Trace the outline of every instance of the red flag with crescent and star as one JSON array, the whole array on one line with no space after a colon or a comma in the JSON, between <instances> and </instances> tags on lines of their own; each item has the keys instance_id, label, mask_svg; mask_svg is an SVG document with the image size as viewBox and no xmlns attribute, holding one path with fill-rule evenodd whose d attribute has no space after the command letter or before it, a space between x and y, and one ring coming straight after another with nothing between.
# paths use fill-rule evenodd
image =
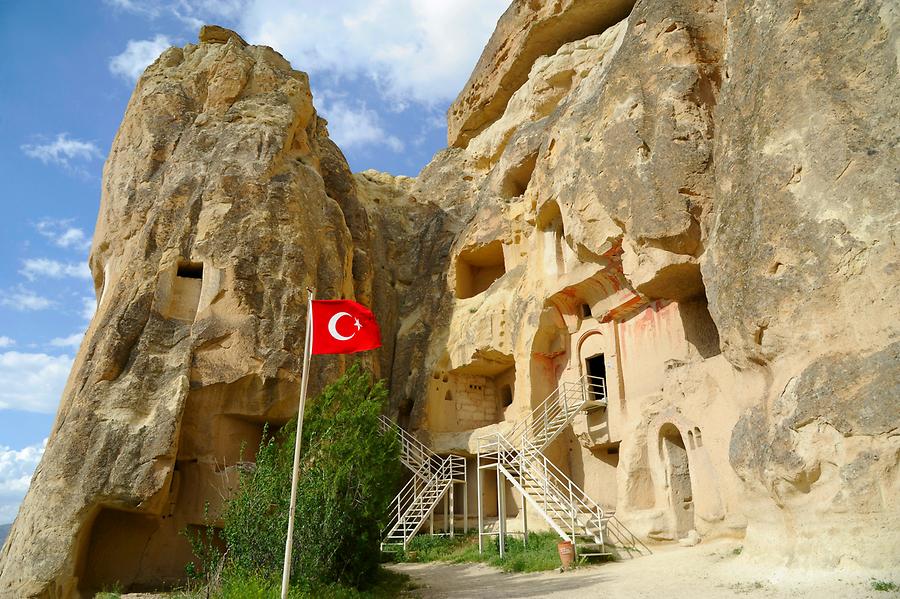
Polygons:
<instances>
[{"instance_id":1,"label":"red flag with crescent and star","mask_svg":"<svg viewBox=\"0 0 900 599\"><path fill-rule=\"evenodd\" d=\"M353 353L381 347L380 330L373 313L363 305L349 300L312 300L312 355Z\"/></svg>"}]
</instances>

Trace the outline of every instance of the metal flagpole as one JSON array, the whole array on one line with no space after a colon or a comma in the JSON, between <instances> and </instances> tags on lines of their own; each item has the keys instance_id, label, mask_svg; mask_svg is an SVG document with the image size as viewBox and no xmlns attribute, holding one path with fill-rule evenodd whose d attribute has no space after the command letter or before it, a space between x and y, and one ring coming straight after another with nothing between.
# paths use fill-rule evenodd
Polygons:
<instances>
[{"instance_id":1,"label":"metal flagpole","mask_svg":"<svg viewBox=\"0 0 900 599\"><path fill-rule=\"evenodd\" d=\"M313 301L315 297L315 289L308 288L308 302L305 346L298 415L292 475L292 482L289 513L288 529L286 542L281 594L281 599L287 599L290 581L295 510L298 489L299 467L303 421L309 375L312 339Z\"/></svg>"}]
</instances>

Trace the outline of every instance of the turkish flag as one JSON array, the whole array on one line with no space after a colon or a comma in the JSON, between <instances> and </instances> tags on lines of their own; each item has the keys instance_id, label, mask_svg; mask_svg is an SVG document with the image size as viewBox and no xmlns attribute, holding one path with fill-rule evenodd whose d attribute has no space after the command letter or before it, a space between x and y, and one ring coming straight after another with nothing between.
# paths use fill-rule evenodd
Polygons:
<instances>
[{"instance_id":1,"label":"turkish flag","mask_svg":"<svg viewBox=\"0 0 900 599\"><path fill-rule=\"evenodd\" d=\"M312 354L341 354L370 350L381 347L380 330L372 312L361 304L347 300L312 300Z\"/></svg>"}]
</instances>

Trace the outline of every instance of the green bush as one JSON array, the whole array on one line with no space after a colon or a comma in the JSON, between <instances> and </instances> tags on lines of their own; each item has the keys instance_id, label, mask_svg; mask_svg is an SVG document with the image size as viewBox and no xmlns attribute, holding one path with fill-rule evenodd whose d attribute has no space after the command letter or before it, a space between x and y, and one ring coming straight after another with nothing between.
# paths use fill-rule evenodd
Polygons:
<instances>
[{"instance_id":1,"label":"green bush","mask_svg":"<svg viewBox=\"0 0 900 599\"><path fill-rule=\"evenodd\" d=\"M380 558L380 533L400 478L399 441L395 434L380 432L378 418L387 397L383 383L372 384L371 376L355 365L307 406L304 422L292 565L292 580L302 586L338 584L361 588L377 580ZM274 580L280 580L287 526L295 432L295 423L291 422L273 436L265 435L257 453L255 466L241 473L238 493L225 507L223 536L226 546L229 571L252 572L252 576L227 577L223 591L231 584L269 585ZM267 596L268 590L253 591L248 589L225 592L224 596Z\"/></svg>"},{"instance_id":2,"label":"green bush","mask_svg":"<svg viewBox=\"0 0 900 599\"><path fill-rule=\"evenodd\" d=\"M881 580L872 579L870 582L872 589L878 591L894 592L900 590L900 586L895 583L891 581Z\"/></svg>"}]
</instances>

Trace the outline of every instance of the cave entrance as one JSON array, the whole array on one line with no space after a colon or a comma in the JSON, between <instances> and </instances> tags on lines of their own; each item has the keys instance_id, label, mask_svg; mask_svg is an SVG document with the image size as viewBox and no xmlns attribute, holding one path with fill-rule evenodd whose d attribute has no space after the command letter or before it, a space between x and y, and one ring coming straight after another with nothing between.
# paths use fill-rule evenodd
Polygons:
<instances>
[{"instance_id":1,"label":"cave entrance","mask_svg":"<svg viewBox=\"0 0 900 599\"><path fill-rule=\"evenodd\" d=\"M660 452L665 473L665 482L669 507L673 520L675 538L684 538L694 527L694 506L690 473L689 457L683 438L679 430L673 424L666 424L660 430Z\"/></svg>"},{"instance_id":2,"label":"cave entrance","mask_svg":"<svg viewBox=\"0 0 900 599\"><path fill-rule=\"evenodd\" d=\"M456 297L460 299L467 299L483 293L498 279L506 273L502 244L498 239L482 246L468 247L461 251L456 259L456 269L455 273L456 285Z\"/></svg>"},{"instance_id":3,"label":"cave entrance","mask_svg":"<svg viewBox=\"0 0 900 599\"><path fill-rule=\"evenodd\" d=\"M181 533L189 525L180 519L169 516L159 516L103 507L86 530L87 537L76 561L76 568L79 590L88 597L104 590L117 587L126 592L152 592L170 589L185 584L184 566L194 558L188 537Z\"/></svg>"},{"instance_id":4,"label":"cave entrance","mask_svg":"<svg viewBox=\"0 0 900 599\"><path fill-rule=\"evenodd\" d=\"M585 372L587 376L587 384L591 395L590 399L597 401L603 401L607 398L606 391L607 387L606 382L606 370L604 353L585 358Z\"/></svg>"},{"instance_id":5,"label":"cave entrance","mask_svg":"<svg viewBox=\"0 0 900 599\"><path fill-rule=\"evenodd\" d=\"M174 277L170 279L171 285L167 303L162 312L165 317L191 322L195 319L198 309L202 290L203 276L203 262L180 261L177 266Z\"/></svg>"}]
</instances>

